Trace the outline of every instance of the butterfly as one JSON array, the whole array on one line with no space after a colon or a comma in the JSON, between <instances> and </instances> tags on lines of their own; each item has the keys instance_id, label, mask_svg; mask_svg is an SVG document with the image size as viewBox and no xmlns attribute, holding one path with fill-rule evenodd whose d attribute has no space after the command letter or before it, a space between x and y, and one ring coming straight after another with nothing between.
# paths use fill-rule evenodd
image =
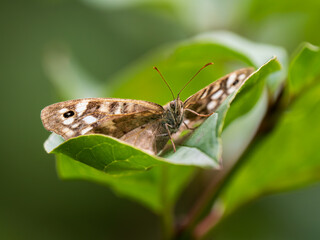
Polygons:
<instances>
[{"instance_id":1,"label":"butterfly","mask_svg":"<svg viewBox=\"0 0 320 240\"><path fill-rule=\"evenodd\" d=\"M187 83L175 97L170 87L156 67L153 68L158 71L161 77L169 88L174 100L163 106L152 102L137 100L114 98L88 98L72 100L56 103L45 107L41 112L41 119L44 126L47 130L62 136L66 140L80 135L93 134L102 134L114 137L152 154L158 154L164 147L171 138L173 146L175 152L175 147L172 135L186 128L190 130L192 126L201 124L208 116L212 115L226 98L235 91L240 88L253 71L253 68L245 68L237 70L215 81L191 96L184 101L180 100L179 96L181 92L201 70L213 63L208 63L199 70Z\"/></svg>"}]
</instances>

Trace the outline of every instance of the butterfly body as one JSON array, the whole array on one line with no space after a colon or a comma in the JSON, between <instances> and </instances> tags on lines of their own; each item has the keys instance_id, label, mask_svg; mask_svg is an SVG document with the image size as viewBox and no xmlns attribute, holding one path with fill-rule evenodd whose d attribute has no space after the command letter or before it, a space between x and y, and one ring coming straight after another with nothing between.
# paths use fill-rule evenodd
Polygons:
<instances>
[{"instance_id":1,"label":"butterfly body","mask_svg":"<svg viewBox=\"0 0 320 240\"><path fill-rule=\"evenodd\" d=\"M181 125L183 121L184 111L183 107L183 103L178 97L177 99L172 101L164 107L164 113L162 119L162 123L165 128L167 127L170 133L171 134L177 132Z\"/></svg>"},{"instance_id":2,"label":"butterfly body","mask_svg":"<svg viewBox=\"0 0 320 240\"><path fill-rule=\"evenodd\" d=\"M165 146L172 135L182 130L184 125L192 127L195 124L201 123L205 118L202 116L208 116L213 113L225 99L244 83L253 70L252 68L244 68L231 73L212 83L188 98L184 102L180 100L179 96L174 100L163 106L155 103L139 100L112 98L90 98L71 100L50 105L44 108L41 112L41 118L45 128L60 135L66 140L77 136L89 134L105 134L119 139L153 154L159 153Z\"/></svg>"}]
</instances>

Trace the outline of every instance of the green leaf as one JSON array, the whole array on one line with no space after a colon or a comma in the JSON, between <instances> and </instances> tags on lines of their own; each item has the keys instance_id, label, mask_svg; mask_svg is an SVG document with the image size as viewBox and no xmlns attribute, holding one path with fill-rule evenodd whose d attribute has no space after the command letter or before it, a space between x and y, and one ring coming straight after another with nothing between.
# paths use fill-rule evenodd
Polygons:
<instances>
[{"instance_id":1,"label":"green leaf","mask_svg":"<svg viewBox=\"0 0 320 240\"><path fill-rule=\"evenodd\" d=\"M315 77L319 76L320 72L320 48L309 43L302 44L297 53L293 59L290 65L289 73L288 78L290 94L292 97L298 94L313 83Z\"/></svg>"},{"instance_id":2,"label":"green leaf","mask_svg":"<svg viewBox=\"0 0 320 240\"><path fill-rule=\"evenodd\" d=\"M261 66L251 77L245 84L244 88L241 91L237 97L236 101L233 104L231 109L228 113L226 121L225 126L227 126L238 117L247 113L256 105L260 98L265 88L265 79L271 74L280 70L281 66L277 58L273 57Z\"/></svg>"},{"instance_id":3,"label":"green leaf","mask_svg":"<svg viewBox=\"0 0 320 240\"><path fill-rule=\"evenodd\" d=\"M320 180L319 170L320 168L320 154L318 148L318 140L320 133L320 125L318 124L320 120L320 85L318 84L315 88L307 92L297 100L283 118L275 130L268 136L266 140L254 146L246 157L246 161L237 171L223 193L222 198L228 213L246 202L264 194L268 194L279 191L283 191L303 186Z\"/></svg>"},{"instance_id":4,"label":"green leaf","mask_svg":"<svg viewBox=\"0 0 320 240\"><path fill-rule=\"evenodd\" d=\"M281 68L280 64L275 57L258 69L245 84L243 88L237 96L234 102L232 103L227 115L224 126L224 131L222 136L224 153L222 154L225 166L234 164L239 158L245 150L252 140L262 121L267 111L269 99L268 98L264 79L273 72L275 72Z\"/></svg>"},{"instance_id":5,"label":"green leaf","mask_svg":"<svg viewBox=\"0 0 320 240\"><path fill-rule=\"evenodd\" d=\"M150 155L142 151L108 136L98 135L90 135L73 138L61 144L61 137L53 133L45 143L45 149L56 155L59 175L64 179L80 179L92 181L101 184L110 186L113 190L122 195L129 197L138 201L150 208L155 212L159 214L164 211L164 201L171 206L195 170L191 167L180 165L175 165L159 157ZM167 173L164 177L162 172L166 168ZM174 181L167 181L167 179L174 179ZM164 181L166 186L162 186Z\"/></svg>"},{"instance_id":6,"label":"green leaf","mask_svg":"<svg viewBox=\"0 0 320 240\"><path fill-rule=\"evenodd\" d=\"M119 175L143 171L147 171L152 167L165 162L156 156L152 156L142 151L110 137L102 135L88 135L86 136L81 136L71 139L60 145L51 152L53 153L66 155L73 159L86 164L96 169L111 175Z\"/></svg>"},{"instance_id":7,"label":"green leaf","mask_svg":"<svg viewBox=\"0 0 320 240\"><path fill-rule=\"evenodd\" d=\"M320 180L319 170L320 168L320 153L318 149L320 130L320 84L319 79L314 78L316 74L307 81L305 81L305 74L298 74L294 66L301 70L306 68L314 63L316 54L307 47L303 49L293 61L290 68L291 79L293 86L293 93L299 93L290 104L273 131L253 145L244 157L242 164L234 172L230 180L224 187L220 197L221 202L223 203L226 215L230 214L241 205L262 195L298 188L315 182ZM311 57L306 59L306 55ZM313 83L312 88L309 83Z\"/></svg>"},{"instance_id":8,"label":"green leaf","mask_svg":"<svg viewBox=\"0 0 320 240\"><path fill-rule=\"evenodd\" d=\"M183 158L176 157L165 159L154 155L150 155L143 151L116 139L105 135L101 135L97 134L93 135L85 135L70 139L64 142L62 138L56 134L52 134L44 144L45 148L48 153L59 154L65 155L75 160L86 164L96 169L112 175L130 174L139 171L146 171L155 166L162 164L168 164L194 166L210 168L217 168L219 167L212 155L204 156L202 157L195 154ZM213 124L213 128L207 128L206 130L204 127L213 122L217 122L215 117L208 119L207 123L197 129L187 142L191 148L195 149L197 148L201 149L201 142L205 143L204 139L210 139L206 146L208 150L214 149L217 136L215 133L216 124ZM199 137L199 132L203 132L205 130L206 134L200 142L196 139ZM200 153L199 150L194 153Z\"/></svg>"},{"instance_id":9,"label":"green leaf","mask_svg":"<svg viewBox=\"0 0 320 240\"><path fill-rule=\"evenodd\" d=\"M90 181L111 187L114 191L123 196L128 197L140 202L159 214L164 211L163 200L163 194L172 205L193 173L194 168L175 165L166 166L168 172L166 178L170 179L174 179L174 181L167 183L165 187L165 193L162 189L163 179L162 173L165 163L159 158L147 154L139 150L129 146L125 151L138 151L130 156L128 160L124 159L121 164L119 160L113 159L124 157L123 152L115 153L116 155L110 152L113 146L120 144L124 147L121 143L114 139L106 136L95 135L78 137L61 144L63 138L53 133L45 143L45 149L49 152L55 153L57 161L57 169L61 178L66 180L77 179ZM109 153L112 155L111 163L108 165L106 160L110 159ZM92 152L89 156L85 154ZM150 168L156 165L159 167Z\"/></svg>"},{"instance_id":10,"label":"green leaf","mask_svg":"<svg viewBox=\"0 0 320 240\"><path fill-rule=\"evenodd\" d=\"M239 158L246 149L251 142L255 135L267 111L268 107L268 98L267 91L263 91L258 102L256 104L249 112L242 116L236 119L224 129L221 137L223 144L223 149L222 158L225 166L234 164Z\"/></svg>"},{"instance_id":11,"label":"green leaf","mask_svg":"<svg viewBox=\"0 0 320 240\"><path fill-rule=\"evenodd\" d=\"M171 206L174 203L184 187L186 185L193 174L194 170L193 168L184 166L179 166L169 165L167 171L167 176L162 175L163 167L156 167L144 172L136 172L135 174L125 175L111 175L82 163L71 158L66 155L58 154L56 155L57 161L57 168L60 178L67 180L72 180L74 179L90 181L111 187L115 192L122 196L128 197L141 203L159 215L165 210L164 201L168 202ZM169 180L167 183L163 183L164 177Z\"/></svg>"},{"instance_id":12,"label":"green leaf","mask_svg":"<svg viewBox=\"0 0 320 240\"><path fill-rule=\"evenodd\" d=\"M203 167L219 168L218 160L216 156L217 149L220 145L218 141L218 136L216 135L216 131L218 119L218 114L214 114L205 121L192 135L183 145L178 148L176 153L171 152L171 153L164 156L172 162L178 163L182 161L187 162L191 165L199 166L200 163L202 168Z\"/></svg>"}]
</instances>

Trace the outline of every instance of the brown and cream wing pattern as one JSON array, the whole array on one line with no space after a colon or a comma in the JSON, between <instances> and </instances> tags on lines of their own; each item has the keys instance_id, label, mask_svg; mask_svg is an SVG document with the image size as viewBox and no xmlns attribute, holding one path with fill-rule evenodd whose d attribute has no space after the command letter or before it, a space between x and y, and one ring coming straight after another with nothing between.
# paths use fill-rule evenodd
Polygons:
<instances>
[{"instance_id":1,"label":"brown and cream wing pattern","mask_svg":"<svg viewBox=\"0 0 320 240\"><path fill-rule=\"evenodd\" d=\"M241 86L254 70L253 68L244 68L235 71L217 80L206 87L202 89L184 101L184 109L189 109L194 111L200 114L205 114L205 115L214 113L224 100L231 94ZM201 119L200 117L195 114L185 110L184 118L187 123L192 122L196 122ZM203 120L206 118L202 118Z\"/></svg>"},{"instance_id":2,"label":"brown and cream wing pattern","mask_svg":"<svg viewBox=\"0 0 320 240\"><path fill-rule=\"evenodd\" d=\"M120 140L124 141L147 152L152 154L156 154L164 148L169 139L169 135L168 135L167 131L161 122L162 121L153 121L153 122L145 124L139 127L134 129L121 137Z\"/></svg>"},{"instance_id":3,"label":"brown and cream wing pattern","mask_svg":"<svg viewBox=\"0 0 320 240\"><path fill-rule=\"evenodd\" d=\"M120 138L132 130L141 126L147 123L151 123L161 118L164 110L162 106L157 104L145 101L125 99L109 98L85 98L56 103L48 106L42 110L41 117L44 127L48 130L56 133L67 139L81 135L96 133L104 134L118 138Z\"/></svg>"}]
</instances>

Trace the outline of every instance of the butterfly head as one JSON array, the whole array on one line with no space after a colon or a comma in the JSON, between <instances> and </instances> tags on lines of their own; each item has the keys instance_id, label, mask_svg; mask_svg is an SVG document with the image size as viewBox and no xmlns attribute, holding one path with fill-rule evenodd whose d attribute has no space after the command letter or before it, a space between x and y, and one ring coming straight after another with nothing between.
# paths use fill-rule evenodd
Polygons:
<instances>
[{"instance_id":1,"label":"butterfly head","mask_svg":"<svg viewBox=\"0 0 320 240\"><path fill-rule=\"evenodd\" d=\"M183 103L180 99L179 96L178 98L174 100L169 103L169 108L171 112L175 115L181 115L183 112Z\"/></svg>"}]
</instances>

